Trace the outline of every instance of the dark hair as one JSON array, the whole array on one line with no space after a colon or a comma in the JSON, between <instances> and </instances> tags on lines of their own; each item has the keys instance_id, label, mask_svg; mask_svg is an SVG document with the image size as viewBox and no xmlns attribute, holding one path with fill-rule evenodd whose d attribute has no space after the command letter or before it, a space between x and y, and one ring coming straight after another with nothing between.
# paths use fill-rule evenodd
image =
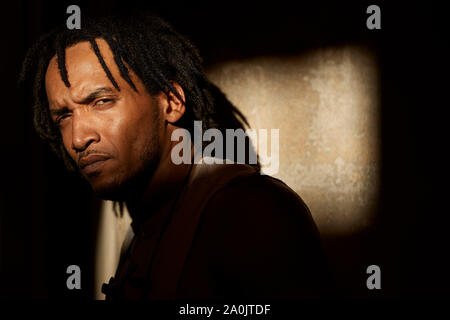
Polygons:
<instances>
[{"instance_id":1,"label":"dark hair","mask_svg":"<svg viewBox=\"0 0 450 320\"><path fill-rule=\"evenodd\" d=\"M103 59L96 42L98 38L104 39L109 45L122 78L136 91L136 87L129 76L129 68L139 77L151 95L159 92L172 93L182 99L170 81L175 81L183 88L185 95L186 112L177 125L187 129L192 133L194 120L202 120L203 129L216 128L224 132L225 128L239 129L248 124L245 118L216 86L207 79L202 68L202 60L197 49L189 41L174 30L169 24L153 14L146 13L129 15L124 17L110 16L93 20L85 18L81 29L68 30L65 25L55 29L42 37L38 41L28 52L25 58L20 76L19 82L23 82L29 75L34 73L33 91L34 103L34 125L38 133L64 161L67 167L72 170L76 170L76 165L65 149L58 129L51 120L45 88L45 75L50 59L56 55L61 78L67 87L70 87L65 62L65 49L82 41L88 41L109 79L116 89L121 90ZM247 143L247 148L252 146Z\"/></svg>"}]
</instances>

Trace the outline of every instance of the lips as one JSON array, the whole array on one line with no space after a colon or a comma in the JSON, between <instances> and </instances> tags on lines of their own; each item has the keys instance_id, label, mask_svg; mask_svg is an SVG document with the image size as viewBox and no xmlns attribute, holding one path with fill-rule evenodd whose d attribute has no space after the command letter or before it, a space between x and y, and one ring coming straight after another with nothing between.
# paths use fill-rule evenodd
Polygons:
<instances>
[{"instance_id":1,"label":"lips","mask_svg":"<svg viewBox=\"0 0 450 320\"><path fill-rule=\"evenodd\" d=\"M108 160L109 158L108 156L99 154L91 154L82 158L78 161L78 164L81 170L87 174L89 174L96 171L102 166L103 166L104 162Z\"/></svg>"}]
</instances>

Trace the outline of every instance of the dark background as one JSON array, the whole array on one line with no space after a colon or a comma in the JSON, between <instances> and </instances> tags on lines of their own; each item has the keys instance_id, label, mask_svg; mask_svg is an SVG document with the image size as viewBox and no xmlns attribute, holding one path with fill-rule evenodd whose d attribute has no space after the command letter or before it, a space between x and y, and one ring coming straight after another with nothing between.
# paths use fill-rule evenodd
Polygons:
<instances>
[{"instance_id":1,"label":"dark background","mask_svg":"<svg viewBox=\"0 0 450 320\"><path fill-rule=\"evenodd\" d=\"M198 46L207 66L233 58L242 58L266 55L291 55L330 45L357 44L367 45L376 53L380 67L382 154L381 195L375 224L364 232L336 238L325 234L324 240L338 284L338 291L342 297L382 298L403 297L448 297L450 263L447 258L449 238L447 154L447 123L449 64L449 38L444 7L431 2L422 3L348 2L301 1L291 2L273 1L266 3L261 2L227 1L192 5L166 1L148 1L144 2L108 0L95 2L81 1L68 2L22 1L3 3L0 17L1 47L1 138L0 267L0 297L6 298L92 299L93 257L98 205L87 184L65 171L64 167L38 138L32 129L29 88L17 88L16 82L21 63L27 49L39 36L67 19L66 9L71 3L81 6L81 17L97 15L109 10L125 11L128 7L150 9L164 17ZM382 272L382 290L368 291L365 285L367 265L378 264ZM82 290L66 290L66 267L72 264L80 265L82 272ZM381 8L382 30L367 30L366 25L366 7L377 3Z\"/></svg>"}]
</instances>

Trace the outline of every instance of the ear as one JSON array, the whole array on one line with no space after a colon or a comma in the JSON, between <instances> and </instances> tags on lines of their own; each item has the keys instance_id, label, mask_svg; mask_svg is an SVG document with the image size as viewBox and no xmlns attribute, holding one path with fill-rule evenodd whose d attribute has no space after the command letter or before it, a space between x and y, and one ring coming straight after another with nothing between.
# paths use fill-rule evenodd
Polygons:
<instances>
[{"instance_id":1,"label":"ear","mask_svg":"<svg viewBox=\"0 0 450 320\"><path fill-rule=\"evenodd\" d=\"M174 93L170 91L167 93L161 93L159 98L163 100L161 101L162 108L162 114L164 119L168 122L172 124L177 122L181 118L185 112L185 97L184 92L181 86L176 82L171 82L171 83L179 95L182 99L181 101Z\"/></svg>"}]
</instances>

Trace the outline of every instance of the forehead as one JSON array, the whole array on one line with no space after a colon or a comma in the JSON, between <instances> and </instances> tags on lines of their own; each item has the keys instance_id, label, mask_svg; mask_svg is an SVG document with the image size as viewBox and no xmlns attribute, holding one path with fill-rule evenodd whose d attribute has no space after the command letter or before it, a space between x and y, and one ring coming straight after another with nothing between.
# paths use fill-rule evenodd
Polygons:
<instances>
[{"instance_id":1,"label":"forehead","mask_svg":"<svg viewBox=\"0 0 450 320\"><path fill-rule=\"evenodd\" d=\"M66 61L65 65L67 70L68 77L71 87L67 88L61 78L57 62L56 55L51 59L48 66L45 79L45 84L49 100L56 100L62 96L69 94L75 98L79 97L100 86L112 86L112 85L91 46L89 42L85 41L76 44L66 49ZM121 78L118 68L114 61L114 57L107 43L102 39L96 39L101 54L106 64L114 78L121 88L120 82Z\"/></svg>"}]
</instances>

